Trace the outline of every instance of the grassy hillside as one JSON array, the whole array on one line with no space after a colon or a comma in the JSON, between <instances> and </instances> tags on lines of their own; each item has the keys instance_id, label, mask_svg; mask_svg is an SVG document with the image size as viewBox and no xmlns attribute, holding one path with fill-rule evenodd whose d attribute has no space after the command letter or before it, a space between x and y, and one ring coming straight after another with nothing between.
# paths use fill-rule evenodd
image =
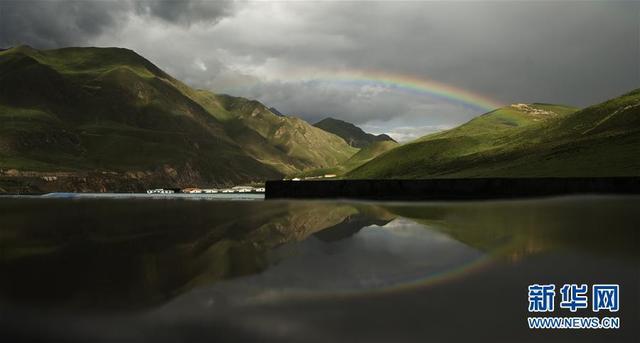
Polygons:
<instances>
[{"instance_id":1,"label":"grassy hillside","mask_svg":"<svg viewBox=\"0 0 640 343\"><path fill-rule=\"evenodd\" d=\"M395 149L357 168L347 175L351 178L416 178L439 177L534 176L609 176L640 175L640 90L636 90L615 99L577 111L573 108L547 104L513 105L490 112L454 129L426 136Z\"/></svg>"},{"instance_id":2,"label":"grassy hillside","mask_svg":"<svg viewBox=\"0 0 640 343\"><path fill-rule=\"evenodd\" d=\"M294 177L312 177L323 176L327 174L333 174L341 176L380 155L399 146L399 144L394 141L388 141L380 141L374 142L367 146L361 149L355 154L347 160L333 167L313 169L291 174Z\"/></svg>"},{"instance_id":3,"label":"grassy hillside","mask_svg":"<svg viewBox=\"0 0 640 343\"><path fill-rule=\"evenodd\" d=\"M104 172L120 175L135 173L137 177L167 186L232 184L280 177L291 170L325 167L342 162L356 152L339 138L294 118L285 118L280 121L260 103L239 98L231 98L193 89L170 76L133 51L116 48L69 48L43 51L21 46L0 52L0 171L61 172L77 173ZM290 137L289 146L284 142Z\"/></svg>"},{"instance_id":4,"label":"grassy hillside","mask_svg":"<svg viewBox=\"0 0 640 343\"><path fill-rule=\"evenodd\" d=\"M350 123L340 120L332 118L326 118L314 125L314 126L343 138L347 143L356 148L364 148L375 142L388 141L396 142L392 138L385 134L375 135L365 132L360 128Z\"/></svg>"},{"instance_id":5,"label":"grassy hillside","mask_svg":"<svg viewBox=\"0 0 640 343\"><path fill-rule=\"evenodd\" d=\"M363 148L350 158L341 165L342 168L347 171L355 168L381 155L386 152L395 148L399 146L397 142L389 140L381 141L374 142L367 146Z\"/></svg>"},{"instance_id":6,"label":"grassy hillside","mask_svg":"<svg viewBox=\"0 0 640 343\"><path fill-rule=\"evenodd\" d=\"M311 125L302 119L275 114L261 103L243 98L224 95L216 95L224 110L234 116L225 119L225 124L228 128L228 133L248 152L256 159L275 168L283 173L288 174L311 169L333 167L345 161L359 150L351 147L341 138Z\"/></svg>"}]
</instances>

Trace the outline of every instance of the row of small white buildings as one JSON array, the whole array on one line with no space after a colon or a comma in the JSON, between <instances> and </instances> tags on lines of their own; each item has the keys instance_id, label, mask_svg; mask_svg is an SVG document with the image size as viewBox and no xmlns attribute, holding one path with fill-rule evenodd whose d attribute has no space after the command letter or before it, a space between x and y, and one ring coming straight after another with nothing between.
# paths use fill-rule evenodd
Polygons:
<instances>
[{"instance_id":1,"label":"row of small white buildings","mask_svg":"<svg viewBox=\"0 0 640 343\"><path fill-rule=\"evenodd\" d=\"M186 188L178 191L171 189L155 189L147 190L147 194L171 194L175 193L198 194L214 194L223 193L227 194L232 193L265 193L265 187L240 186L236 186L231 188L214 189Z\"/></svg>"},{"instance_id":2,"label":"row of small white buildings","mask_svg":"<svg viewBox=\"0 0 640 343\"><path fill-rule=\"evenodd\" d=\"M311 180L329 178L334 178L338 175L334 174L327 174L323 175L315 176L299 177L296 177L291 179L285 178L282 180L287 181L294 181Z\"/></svg>"}]
</instances>

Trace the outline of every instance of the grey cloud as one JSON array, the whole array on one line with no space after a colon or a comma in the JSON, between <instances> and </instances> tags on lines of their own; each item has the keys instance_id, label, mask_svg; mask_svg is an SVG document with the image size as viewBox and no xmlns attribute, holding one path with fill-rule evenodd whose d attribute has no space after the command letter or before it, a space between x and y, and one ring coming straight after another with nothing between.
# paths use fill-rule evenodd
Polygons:
<instances>
[{"instance_id":1,"label":"grey cloud","mask_svg":"<svg viewBox=\"0 0 640 343\"><path fill-rule=\"evenodd\" d=\"M84 45L90 37L94 37L121 23L128 7L127 3L111 1L12 1L0 1L0 45L5 47L21 44L27 44L43 48L58 47L72 45Z\"/></svg>"},{"instance_id":2,"label":"grey cloud","mask_svg":"<svg viewBox=\"0 0 640 343\"><path fill-rule=\"evenodd\" d=\"M231 14L234 5L233 1L220 0L140 0L135 1L137 12L160 18L168 22L189 25L200 22L210 23L215 22L226 16Z\"/></svg>"},{"instance_id":3,"label":"grey cloud","mask_svg":"<svg viewBox=\"0 0 640 343\"><path fill-rule=\"evenodd\" d=\"M0 47L28 44L41 48L51 48L75 45L92 45L94 39L102 35L117 35L121 26L125 25L132 16L141 16L151 20L160 20L166 23L188 26L198 23L215 23L224 17L232 14L234 6L233 1L178 0L2 0L0 4ZM111 45L119 45L116 40Z\"/></svg>"}]
</instances>

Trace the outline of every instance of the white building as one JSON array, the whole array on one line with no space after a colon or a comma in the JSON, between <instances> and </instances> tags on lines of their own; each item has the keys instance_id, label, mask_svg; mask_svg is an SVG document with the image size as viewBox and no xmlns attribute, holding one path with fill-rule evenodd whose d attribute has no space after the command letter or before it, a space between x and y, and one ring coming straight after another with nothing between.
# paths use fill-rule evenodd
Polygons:
<instances>
[{"instance_id":1,"label":"white building","mask_svg":"<svg viewBox=\"0 0 640 343\"><path fill-rule=\"evenodd\" d=\"M150 190L147 190L147 194L172 194L176 192L174 190L158 189L154 189Z\"/></svg>"}]
</instances>

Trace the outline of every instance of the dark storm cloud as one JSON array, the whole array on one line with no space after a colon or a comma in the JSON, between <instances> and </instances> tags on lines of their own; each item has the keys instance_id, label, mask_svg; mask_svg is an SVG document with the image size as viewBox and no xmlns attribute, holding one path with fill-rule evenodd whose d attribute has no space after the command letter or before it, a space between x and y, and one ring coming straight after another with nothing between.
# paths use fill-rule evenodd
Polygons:
<instances>
[{"instance_id":1,"label":"dark storm cloud","mask_svg":"<svg viewBox=\"0 0 640 343\"><path fill-rule=\"evenodd\" d=\"M346 71L379 71L435 81L489 97L506 104L516 102L547 102L584 106L602 101L640 86L640 3L636 1L513 1L429 2L299 1L236 2L200 0L186 1L0 1L0 46L24 43L40 47L75 45L119 46L136 50L170 73L194 86L256 98L282 111L314 121L326 116L335 116L380 131L396 132L397 137L406 137L461 123L480 113L458 103L427 95L414 94L376 86L311 81L317 76Z\"/></svg>"},{"instance_id":2,"label":"dark storm cloud","mask_svg":"<svg viewBox=\"0 0 640 343\"><path fill-rule=\"evenodd\" d=\"M27 44L43 48L48 48L75 45L91 45L93 39L104 34L117 33L120 26L125 25L132 16L139 16L161 20L167 23L189 26L196 23L214 23L232 12L233 1L181 0L41 0L1 0L0 5L0 46L11 46L19 44ZM117 41L112 45L118 45Z\"/></svg>"},{"instance_id":3,"label":"dark storm cloud","mask_svg":"<svg viewBox=\"0 0 640 343\"><path fill-rule=\"evenodd\" d=\"M90 38L101 34L106 30L118 24L128 8L128 4L123 2L105 1L25 1L0 1L0 46L6 47L21 44L27 44L44 48L83 44Z\"/></svg>"},{"instance_id":4,"label":"dark storm cloud","mask_svg":"<svg viewBox=\"0 0 640 343\"><path fill-rule=\"evenodd\" d=\"M134 1L138 12L143 13L160 18L168 22L190 25L199 22L214 22L231 13L233 6L233 1L209 0L148 0L146 1Z\"/></svg>"},{"instance_id":5,"label":"dark storm cloud","mask_svg":"<svg viewBox=\"0 0 640 343\"><path fill-rule=\"evenodd\" d=\"M426 3L407 2L393 3L303 4L296 11L305 23L302 30L270 39L269 43L241 35L227 44L242 54L250 54L258 61L263 58L280 59L286 67L306 65L322 68L336 68L378 70L427 78L490 96L501 102L528 101L550 101L584 106L614 96L639 85L638 43L640 13L638 2L609 3L603 2L513 2L448 3L444 2Z\"/></svg>"}]
</instances>

